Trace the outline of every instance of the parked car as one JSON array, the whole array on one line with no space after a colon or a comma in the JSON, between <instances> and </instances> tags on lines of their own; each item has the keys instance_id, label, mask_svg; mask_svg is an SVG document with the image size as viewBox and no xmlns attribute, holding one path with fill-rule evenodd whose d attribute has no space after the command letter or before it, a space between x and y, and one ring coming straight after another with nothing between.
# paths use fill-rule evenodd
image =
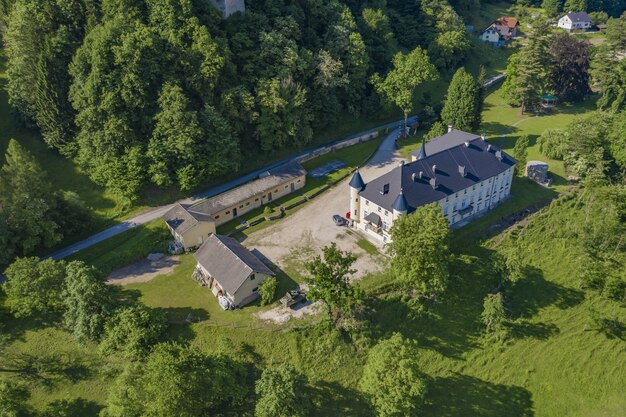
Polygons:
<instances>
[{"instance_id":1,"label":"parked car","mask_svg":"<svg viewBox=\"0 0 626 417\"><path fill-rule=\"evenodd\" d=\"M342 216L338 215L333 215L333 219L334 223L338 226L342 226L347 224L347 221Z\"/></svg>"},{"instance_id":2,"label":"parked car","mask_svg":"<svg viewBox=\"0 0 626 417\"><path fill-rule=\"evenodd\" d=\"M280 299L281 304L282 304L286 307L290 307L304 301L305 299L305 293L301 290L292 290L286 292L285 296Z\"/></svg>"}]
</instances>

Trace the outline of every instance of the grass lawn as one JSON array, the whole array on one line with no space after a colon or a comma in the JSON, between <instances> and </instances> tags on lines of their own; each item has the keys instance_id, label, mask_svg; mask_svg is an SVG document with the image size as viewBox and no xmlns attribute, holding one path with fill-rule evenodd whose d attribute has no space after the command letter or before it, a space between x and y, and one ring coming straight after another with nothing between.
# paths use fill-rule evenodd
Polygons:
<instances>
[{"instance_id":1,"label":"grass lawn","mask_svg":"<svg viewBox=\"0 0 626 417\"><path fill-rule=\"evenodd\" d=\"M145 258L149 254L153 252L165 252L167 249L167 244L173 239L164 222L159 219L144 225L138 226L83 250L69 257L68 260L81 260L96 267L107 275L115 269Z\"/></svg>"}]
</instances>

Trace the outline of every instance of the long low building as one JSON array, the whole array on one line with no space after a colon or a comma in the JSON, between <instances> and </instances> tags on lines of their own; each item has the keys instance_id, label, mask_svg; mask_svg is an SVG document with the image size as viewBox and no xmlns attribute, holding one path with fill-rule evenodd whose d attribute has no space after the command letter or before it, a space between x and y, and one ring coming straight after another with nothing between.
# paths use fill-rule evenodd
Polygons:
<instances>
[{"instance_id":1,"label":"long low building","mask_svg":"<svg viewBox=\"0 0 626 417\"><path fill-rule=\"evenodd\" d=\"M166 213L163 217L176 241L186 250L196 247L202 244L210 234L215 234L217 227L244 214L304 187L306 182L306 170L295 160L263 173L258 179L228 191L190 206L176 205Z\"/></svg>"},{"instance_id":2,"label":"long low building","mask_svg":"<svg viewBox=\"0 0 626 417\"><path fill-rule=\"evenodd\" d=\"M452 226L460 226L491 209L509 196L516 160L487 141L484 137L450 128L447 134L434 138L412 153L413 161L402 165L368 183L364 182L359 172L355 172L350 184L351 201L350 206L350 217L355 223L356 227L384 242L390 241L389 231L395 219L402 215L410 214L419 207L432 203L438 204L442 209L443 214Z\"/></svg>"}]
</instances>

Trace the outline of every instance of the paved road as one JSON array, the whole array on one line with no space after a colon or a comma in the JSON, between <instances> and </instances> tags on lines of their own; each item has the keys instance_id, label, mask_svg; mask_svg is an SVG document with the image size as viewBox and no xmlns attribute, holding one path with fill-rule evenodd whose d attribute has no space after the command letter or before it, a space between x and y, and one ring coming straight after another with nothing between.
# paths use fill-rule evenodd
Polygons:
<instances>
[{"instance_id":1,"label":"paved road","mask_svg":"<svg viewBox=\"0 0 626 417\"><path fill-rule=\"evenodd\" d=\"M52 258L56 260L62 259L82 250L137 226L150 222L159 218L168 210L172 207L173 203L165 206L156 207L150 210L125 221L83 240L58 251L46 257ZM188 198L178 201L182 204L191 204L200 200L211 197L248 182L258 177L261 173L294 159L301 157L330 145L382 129L391 128L397 128L403 121L396 121L391 123L348 136L340 140L302 152L285 159L212 188L204 192ZM389 137L381 144L381 148L390 146ZM412 117L409 120L411 124L416 118Z\"/></svg>"}]
</instances>

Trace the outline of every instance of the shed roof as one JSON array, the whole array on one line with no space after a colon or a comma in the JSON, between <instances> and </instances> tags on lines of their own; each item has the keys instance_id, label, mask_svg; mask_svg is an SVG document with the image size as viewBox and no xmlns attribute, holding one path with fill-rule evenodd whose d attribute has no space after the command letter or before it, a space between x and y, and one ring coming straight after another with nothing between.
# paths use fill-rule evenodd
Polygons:
<instances>
[{"instance_id":1,"label":"shed roof","mask_svg":"<svg viewBox=\"0 0 626 417\"><path fill-rule=\"evenodd\" d=\"M424 159L405 164L368 183L359 195L390 211L401 189L409 207L407 212L411 213L418 207L434 202L504 172L514 165L518 161L480 137L469 140L469 146L466 146L464 140L456 146L446 146L446 149L430 154ZM457 141L466 138L457 131L453 136ZM432 170L436 165L436 173ZM388 191L384 192L386 184Z\"/></svg>"},{"instance_id":2,"label":"shed roof","mask_svg":"<svg viewBox=\"0 0 626 417\"><path fill-rule=\"evenodd\" d=\"M265 264L233 238L212 234L207 239L193 256L197 261L229 294L234 295L252 273L257 272L273 276L274 274Z\"/></svg>"},{"instance_id":3,"label":"shed roof","mask_svg":"<svg viewBox=\"0 0 626 417\"><path fill-rule=\"evenodd\" d=\"M306 170L298 162L294 160L264 173L257 179L241 186L230 190L201 202L192 206L187 209L192 214L196 213L208 215L212 215L220 211L234 206L250 198L263 193L269 192L278 186L282 185L306 174Z\"/></svg>"},{"instance_id":4,"label":"shed roof","mask_svg":"<svg viewBox=\"0 0 626 417\"><path fill-rule=\"evenodd\" d=\"M200 215L195 216L179 203L176 203L172 208L165 213L162 217L169 226L178 233L182 234L196 225L200 221L209 221L213 220L210 216Z\"/></svg>"}]
</instances>

